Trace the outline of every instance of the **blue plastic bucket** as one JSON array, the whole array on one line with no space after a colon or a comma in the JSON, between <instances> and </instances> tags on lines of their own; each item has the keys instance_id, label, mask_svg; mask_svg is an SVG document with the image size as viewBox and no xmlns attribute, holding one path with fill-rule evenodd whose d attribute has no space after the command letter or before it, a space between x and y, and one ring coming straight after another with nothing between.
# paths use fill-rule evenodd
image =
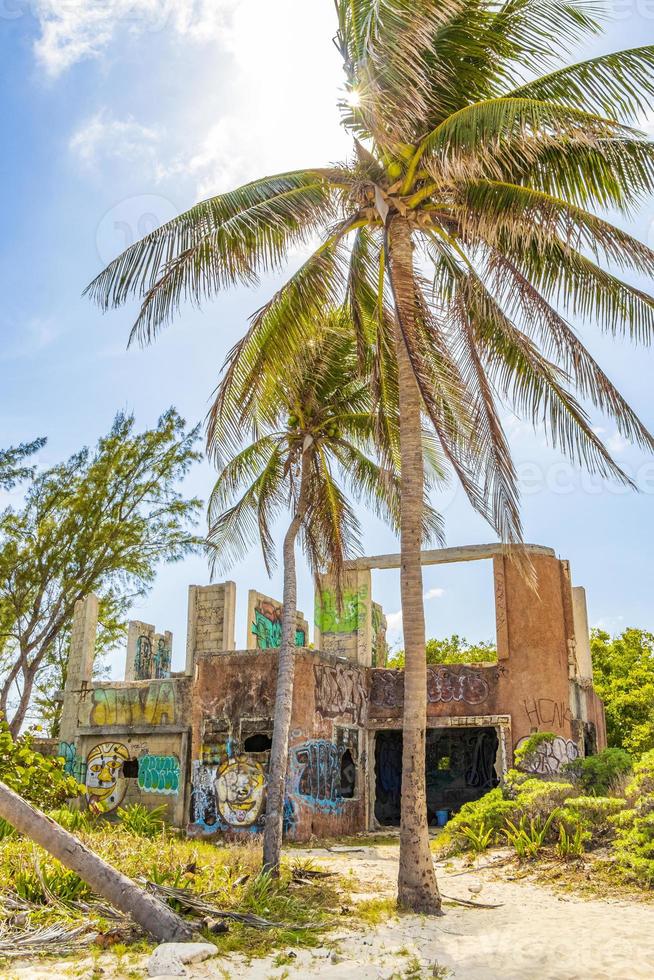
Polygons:
<instances>
[{"instance_id":1,"label":"blue plastic bucket","mask_svg":"<svg viewBox=\"0 0 654 980\"><path fill-rule=\"evenodd\" d=\"M444 827L449 819L449 810L445 809L441 809L436 811L436 819L438 827Z\"/></svg>"}]
</instances>

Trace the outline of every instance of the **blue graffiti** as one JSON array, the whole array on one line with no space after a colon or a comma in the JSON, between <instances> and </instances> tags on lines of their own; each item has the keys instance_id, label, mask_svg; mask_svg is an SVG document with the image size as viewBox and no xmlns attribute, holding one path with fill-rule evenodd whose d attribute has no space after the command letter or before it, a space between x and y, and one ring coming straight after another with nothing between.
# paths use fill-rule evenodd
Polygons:
<instances>
[{"instance_id":1,"label":"blue graffiti","mask_svg":"<svg viewBox=\"0 0 654 980\"><path fill-rule=\"evenodd\" d=\"M314 740L295 748L293 752L291 780L291 795L297 796L312 809L324 812L340 812L345 801L341 791L341 765L343 750L328 740Z\"/></svg>"}]
</instances>

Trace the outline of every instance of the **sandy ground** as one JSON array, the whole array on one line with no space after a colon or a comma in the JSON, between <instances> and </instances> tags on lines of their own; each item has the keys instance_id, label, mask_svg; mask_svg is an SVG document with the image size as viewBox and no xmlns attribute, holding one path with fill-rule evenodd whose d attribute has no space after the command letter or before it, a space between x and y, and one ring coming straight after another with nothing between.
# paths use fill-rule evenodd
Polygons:
<instances>
[{"instance_id":1,"label":"sandy ground","mask_svg":"<svg viewBox=\"0 0 654 980\"><path fill-rule=\"evenodd\" d=\"M250 980L314 977L387 980L391 978L450 977L454 980L633 980L654 978L654 906L620 899L587 900L524 881L510 880L511 870L492 867L502 855L483 856L478 868L467 870L458 862L437 868L442 892L447 896L501 906L493 909L469 908L446 903L446 915L437 919L408 915L388 920L378 926L356 927L356 914L343 916L343 925L325 937L324 946L311 950L288 950L293 956L283 964L276 966L273 957L248 963L240 958L216 958L188 968L191 980L220 978ZM383 845L336 853L318 848L294 853L314 859L317 866L351 876L354 900L393 896L397 869L398 847ZM91 960L75 962L18 964L3 977L22 980L64 980L92 975ZM145 976L146 959L128 964L131 969L121 972L109 954L95 962L104 967L106 979Z\"/></svg>"}]
</instances>

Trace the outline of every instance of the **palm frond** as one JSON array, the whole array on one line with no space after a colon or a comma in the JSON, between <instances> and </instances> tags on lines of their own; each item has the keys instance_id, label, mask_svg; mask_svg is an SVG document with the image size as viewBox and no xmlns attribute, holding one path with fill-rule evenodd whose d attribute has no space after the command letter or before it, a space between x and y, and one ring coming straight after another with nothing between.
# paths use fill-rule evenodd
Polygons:
<instances>
[{"instance_id":1,"label":"palm frond","mask_svg":"<svg viewBox=\"0 0 654 980\"><path fill-rule=\"evenodd\" d=\"M572 65L561 68L519 87L508 94L514 97L553 101L583 107L590 111L613 118L636 122L654 106L654 44L606 54Z\"/></svg>"},{"instance_id":2,"label":"palm frond","mask_svg":"<svg viewBox=\"0 0 654 980\"><path fill-rule=\"evenodd\" d=\"M131 336L148 342L160 327L171 319L185 300L199 305L221 289L237 283L251 285L257 282L260 273L280 268L290 247L305 243L336 211L335 197L328 180L317 171L299 171L262 179L201 203L161 226L123 252L87 288L86 293L104 309L121 305L133 294L142 301L141 310Z\"/></svg>"}]
</instances>

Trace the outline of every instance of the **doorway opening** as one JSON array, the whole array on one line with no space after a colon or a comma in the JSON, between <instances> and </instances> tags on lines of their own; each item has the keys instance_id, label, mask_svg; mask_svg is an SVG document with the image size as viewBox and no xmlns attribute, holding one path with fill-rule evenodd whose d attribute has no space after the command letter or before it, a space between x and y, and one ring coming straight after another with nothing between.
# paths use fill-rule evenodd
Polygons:
<instances>
[{"instance_id":1,"label":"doorway opening","mask_svg":"<svg viewBox=\"0 0 654 980\"><path fill-rule=\"evenodd\" d=\"M499 783L495 765L499 744L497 731L494 727L476 728L429 728L426 734L426 783L428 824L436 824L436 811L444 809L456 812L464 803L477 800ZM400 822L402 763L402 730L383 730L376 733L375 744L376 778L375 816L380 825L397 826Z\"/></svg>"}]
</instances>

